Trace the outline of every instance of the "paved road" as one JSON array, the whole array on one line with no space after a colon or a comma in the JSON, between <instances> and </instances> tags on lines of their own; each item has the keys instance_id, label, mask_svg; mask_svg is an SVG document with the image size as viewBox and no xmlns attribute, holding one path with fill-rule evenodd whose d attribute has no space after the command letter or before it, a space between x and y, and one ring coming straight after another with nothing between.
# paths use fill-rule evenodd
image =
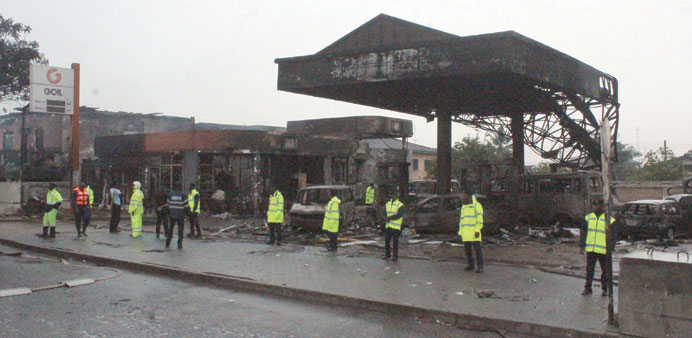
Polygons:
<instances>
[{"instance_id":1,"label":"paved road","mask_svg":"<svg viewBox=\"0 0 692 338\"><path fill-rule=\"evenodd\" d=\"M0 298L0 331L4 337L192 337L412 337L500 337L496 333L465 331L452 326L371 312L336 308L235 292L196 285L174 280L123 271L121 276L91 285L72 288L63 288L38 292L28 295ZM51 285L64 280L106 277L115 273L98 267L86 268L30 258L0 255L0 289ZM0 253L19 252L16 249L0 246Z\"/></svg>"}]
</instances>

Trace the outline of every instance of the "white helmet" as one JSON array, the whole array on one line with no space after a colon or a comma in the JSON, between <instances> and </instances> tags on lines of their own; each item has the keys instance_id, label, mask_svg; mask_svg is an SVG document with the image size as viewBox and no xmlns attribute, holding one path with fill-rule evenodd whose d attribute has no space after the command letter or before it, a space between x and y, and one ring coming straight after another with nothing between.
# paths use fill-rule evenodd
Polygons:
<instances>
[{"instance_id":1,"label":"white helmet","mask_svg":"<svg viewBox=\"0 0 692 338\"><path fill-rule=\"evenodd\" d=\"M140 189L141 187L141 183L138 181L134 181L133 183L133 187L136 189Z\"/></svg>"}]
</instances>

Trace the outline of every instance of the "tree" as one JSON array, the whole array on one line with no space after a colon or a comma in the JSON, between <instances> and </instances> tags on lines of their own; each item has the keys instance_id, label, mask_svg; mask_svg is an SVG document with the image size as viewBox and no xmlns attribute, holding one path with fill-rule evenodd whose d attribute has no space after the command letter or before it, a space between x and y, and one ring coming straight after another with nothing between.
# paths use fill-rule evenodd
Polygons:
<instances>
[{"instance_id":1,"label":"tree","mask_svg":"<svg viewBox=\"0 0 692 338\"><path fill-rule=\"evenodd\" d=\"M6 18L0 15L0 101L9 100L19 101L20 100L28 101L29 71L30 63L47 64L48 60L38 50L39 44L35 41L28 41L24 37L31 32L31 27L15 22L10 18Z\"/></svg>"},{"instance_id":2,"label":"tree","mask_svg":"<svg viewBox=\"0 0 692 338\"><path fill-rule=\"evenodd\" d=\"M488 141L483 141L477 136L466 136L460 142L456 142L452 148L452 178L462 178L465 171L467 179L471 182L475 182L478 178L478 168L482 165L504 163L512 156L511 149L507 146L510 141L506 136L498 135L493 135ZM438 176L435 162L427 171L429 176L434 177Z\"/></svg>"},{"instance_id":3,"label":"tree","mask_svg":"<svg viewBox=\"0 0 692 338\"><path fill-rule=\"evenodd\" d=\"M612 175L614 180L627 180L631 178L639 168L640 163L636 159L643 155L633 147L629 145L618 142L616 143L618 158L618 162L612 165Z\"/></svg>"},{"instance_id":4,"label":"tree","mask_svg":"<svg viewBox=\"0 0 692 338\"><path fill-rule=\"evenodd\" d=\"M674 153L670 149L660 148L655 151L648 151L644 158L642 167L635 172L630 178L631 180L640 181L673 181L683 179L685 172L684 167L681 161L675 157Z\"/></svg>"}]
</instances>

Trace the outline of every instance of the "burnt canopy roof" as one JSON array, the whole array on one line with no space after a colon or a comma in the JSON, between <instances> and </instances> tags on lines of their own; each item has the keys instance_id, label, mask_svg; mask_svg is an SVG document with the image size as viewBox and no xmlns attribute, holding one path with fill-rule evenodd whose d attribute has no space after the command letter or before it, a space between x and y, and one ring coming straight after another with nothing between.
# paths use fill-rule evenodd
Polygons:
<instances>
[{"instance_id":1,"label":"burnt canopy roof","mask_svg":"<svg viewBox=\"0 0 692 338\"><path fill-rule=\"evenodd\" d=\"M276 59L278 66L278 90L337 100L422 116L432 120L438 112L450 113L455 121L493 132L507 132L509 126L505 118L527 113L525 143L546 158L575 163L597 163L600 148L596 140L600 119L607 119L617 130L617 79L570 56L513 31L461 37L381 14L315 54L311 55Z\"/></svg>"},{"instance_id":2,"label":"burnt canopy roof","mask_svg":"<svg viewBox=\"0 0 692 338\"><path fill-rule=\"evenodd\" d=\"M279 69L278 89L285 91L332 99L425 116L432 111L445 110L451 113L498 114L522 112L528 113L554 110L556 104L543 87L564 89L588 97L600 97L602 93L601 78L610 76L572 57L513 31L461 37L381 14L325 48L314 55L275 59Z\"/></svg>"}]
</instances>

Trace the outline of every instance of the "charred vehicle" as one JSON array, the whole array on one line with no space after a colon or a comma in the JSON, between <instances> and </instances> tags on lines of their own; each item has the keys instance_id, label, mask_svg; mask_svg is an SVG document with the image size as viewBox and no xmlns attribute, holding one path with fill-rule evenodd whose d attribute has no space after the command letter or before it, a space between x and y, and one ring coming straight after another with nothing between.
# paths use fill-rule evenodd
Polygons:
<instances>
[{"instance_id":1,"label":"charred vehicle","mask_svg":"<svg viewBox=\"0 0 692 338\"><path fill-rule=\"evenodd\" d=\"M408 193L410 202L415 203L419 202L425 199L438 193L438 184L436 180L414 180L409 182L409 189ZM450 186L452 194L461 194L461 187L460 183L456 180L452 180Z\"/></svg>"},{"instance_id":2,"label":"charred vehicle","mask_svg":"<svg viewBox=\"0 0 692 338\"><path fill-rule=\"evenodd\" d=\"M426 198L414 205L407 208L404 214L403 225L412 229L419 233L457 233L459 229L459 220L462 203L461 194L451 194L447 195L433 195ZM497 222L496 214L492 205L486 196L477 194L473 196L484 207L484 233L493 231Z\"/></svg>"},{"instance_id":3,"label":"charred vehicle","mask_svg":"<svg viewBox=\"0 0 692 338\"><path fill-rule=\"evenodd\" d=\"M334 194L341 200L340 209L340 215L341 219L340 228L348 228L353 223L355 211L355 205L353 193L350 187L343 185L321 185L319 186L313 186L300 189L295 200L292 205L289 213L290 217L290 225L294 228L300 228L311 231L317 231L321 230L325 212L325 207Z\"/></svg>"},{"instance_id":4,"label":"charred vehicle","mask_svg":"<svg viewBox=\"0 0 692 338\"><path fill-rule=\"evenodd\" d=\"M689 234L689 227L682 214L679 205L673 200L639 200L626 203L620 212L616 215L616 226L620 234L629 237L652 237L672 239L680 236Z\"/></svg>"}]
</instances>

